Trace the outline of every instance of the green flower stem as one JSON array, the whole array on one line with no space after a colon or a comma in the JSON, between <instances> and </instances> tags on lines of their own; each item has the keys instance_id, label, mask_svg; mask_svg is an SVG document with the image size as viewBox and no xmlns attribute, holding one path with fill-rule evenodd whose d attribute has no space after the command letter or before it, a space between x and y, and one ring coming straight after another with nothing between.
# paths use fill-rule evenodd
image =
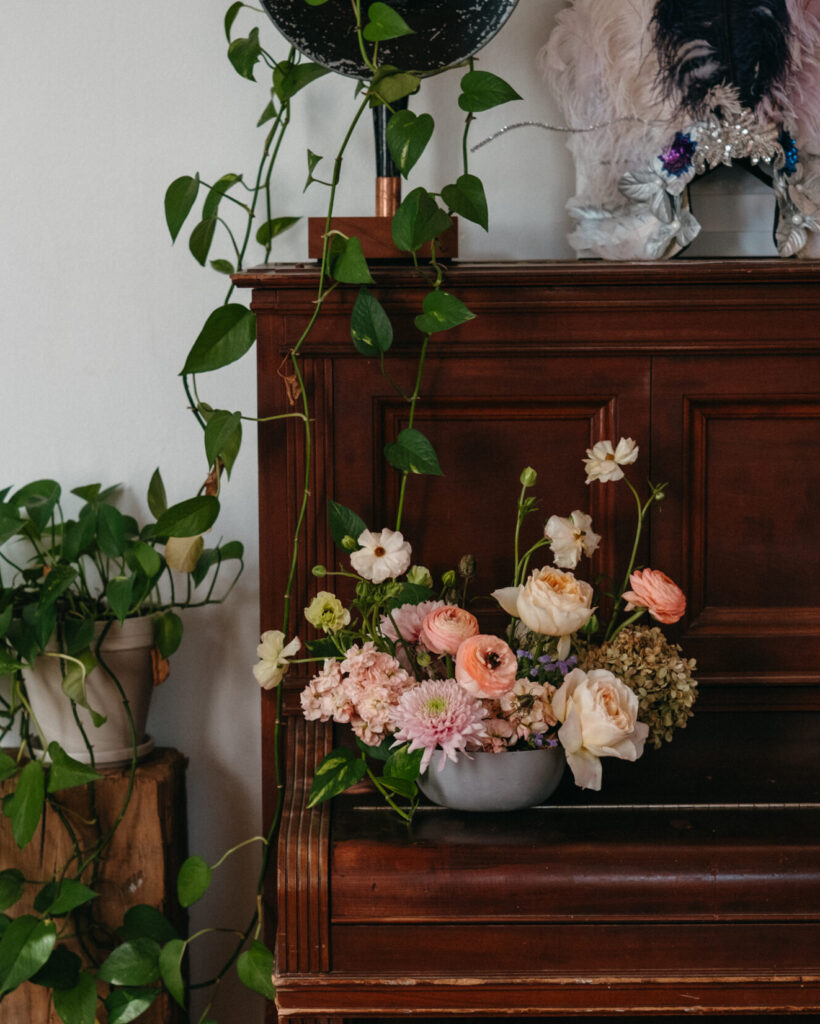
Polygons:
<instances>
[{"instance_id":1,"label":"green flower stem","mask_svg":"<svg viewBox=\"0 0 820 1024\"><path fill-rule=\"evenodd\" d=\"M420 393L423 371L430 337L428 333L423 340L418 366L414 391L409 400L410 408L408 419L408 429L413 427L415 412ZM405 470L402 474L395 529L400 531L407 481L410 472Z\"/></svg>"},{"instance_id":2,"label":"green flower stem","mask_svg":"<svg viewBox=\"0 0 820 1024\"><path fill-rule=\"evenodd\" d=\"M638 609L618 626L607 639L609 642L613 641L624 628L635 622L642 617L647 610L648 609L642 607Z\"/></svg>"},{"instance_id":3,"label":"green flower stem","mask_svg":"<svg viewBox=\"0 0 820 1024\"><path fill-rule=\"evenodd\" d=\"M411 821L415 810L415 806L411 811L406 811L399 806L392 797L389 791L383 786L378 778L369 767L366 768L367 774L383 798L396 813L404 820L408 823ZM364 760L364 753L361 758Z\"/></svg>"},{"instance_id":4,"label":"green flower stem","mask_svg":"<svg viewBox=\"0 0 820 1024\"><path fill-rule=\"evenodd\" d=\"M530 559L535 552L543 547L549 546L549 542L546 538L542 538L529 548L521 558L517 568L515 585L522 583L526 575Z\"/></svg>"},{"instance_id":5,"label":"green flower stem","mask_svg":"<svg viewBox=\"0 0 820 1024\"><path fill-rule=\"evenodd\" d=\"M517 506L516 523L514 534L514 575L513 586L517 586L519 582L520 561L519 556L519 549L520 531L522 523L525 517L524 508L524 500L528 485L523 483L522 486Z\"/></svg>"},{"instance_id":6,"label":"green flower stem","mask_svg":"<svg viewBox=\"0 0 820 1024\"><path fill-rule=\"evenodd\" d=\"M623 477L636 502L637 516L635 535L628 565L622 584L613 604L613 609L609 624L604 637L604 642L613 638L626 623L616 629L616 623L622 596L627 589L635 563L645 517L651 505L663 492L663 485L651 486L651 491L645 503L643 503L637 491L628 478Z\"/></svg>"},{"instance_id":7,"label":"green flower stem","mask_svg":"<svg viewBox=\"0 0 820 1024\"><path fill-rule=\"evenodd\" d=\"M388 615L389 619L394 628L399 639L400 644L404 650L410 664L416 669L418 667L412 651L409 645L401 633L393 617L392 611L388 611Z\"/></svg>"}]
</instances>

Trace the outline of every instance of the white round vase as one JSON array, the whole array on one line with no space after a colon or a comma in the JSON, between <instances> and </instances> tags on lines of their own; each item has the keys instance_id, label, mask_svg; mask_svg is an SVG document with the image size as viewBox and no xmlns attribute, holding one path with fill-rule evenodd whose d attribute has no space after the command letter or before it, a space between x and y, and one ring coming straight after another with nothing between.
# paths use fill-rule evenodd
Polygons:
<instances>
[{"instance_id":1,"label":"white round vase","mask_svg":"<svg viewBox=\"0 0 820 1024\"><path fill-rule=\"evenodd\" d=\"M144 756L153 746L153 741L144 734L153 687L153 673L151 650L154 645L153 621L150 617L126 619L121 626L116 622L110 627L102 644L102 657L123 688L133 717L138 756ZM61 688L63 671L60 658L42 655L36 659L34 669L24 673L26 689L33 712L42 731L45 746L56 740L68 755L86 764L90 759L82 734L74 718L70 701ZM89 706L106 717L106 723L95 727L88 711L78 705L77 712L92 746L96 766L111 766L129 764L133 753L132 735L120 692L106 671L99 664L86 677L86 690ZM97 623L95 638L101 633L103 623Z\"/></svg>"},{"instance_id":2,"label":"white round vase","mask_svg":"<svg viewBox=\"0 0 820 1024\"><path fill-rule=\"evenodd\" d=\"M516 810L537 805L547 799L557 787L564 771L565 763L563 747L558 746L497 753L481 752L459 755L457 762L446 760L442 770L438 770L439 752L435 753L427 770L417 781L419 789L434 803L457 810L490 812Z\"/></svg>"}]
</instances>

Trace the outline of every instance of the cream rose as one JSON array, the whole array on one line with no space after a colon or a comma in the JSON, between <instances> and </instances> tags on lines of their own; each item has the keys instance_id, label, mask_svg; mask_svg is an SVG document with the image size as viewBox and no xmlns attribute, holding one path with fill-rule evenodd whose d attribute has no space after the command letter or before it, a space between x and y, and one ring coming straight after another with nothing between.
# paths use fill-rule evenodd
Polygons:
<instances>
[{"instance_id":1,"label":"cream rose","mask_svg":"<svg viewBox=\"0 0 820 1024\"><path fill-rule=\"evenodd\" d=\"M455 655L464 640L479 633L479 625L476 617L457 605L444 605L429 612L423 621L419 636L420 641L431 653Z\"/></svg>"},{"instance_id":2,"label":"cream rose","mask_svg":"<svg viewBox=\"0 0 820 1024\"><path fill-rule=\"evenodd\" d=\"M639 702L635 693L608 670L598 669L586 673L579 668L567 674L562 685L552 697L552 710L562 724L558 734L576 783L580 788L600 790L602 774L600 757L611 756L634 762L641 756L649 729L646 724L638 721Z\"/></svg>"},{"instance_id":3,"label":"cream rose","mask_svg":"<svg viewBox=\"0 0 820 1024\"><path fill-rule=\"evenodd\" d=\"M534 570L524 586L503 588L492 592L495 598L507 613L520 619L530 630L545 635L559 637L558 654L559 659L567 658L570 648L570 636L587 622L593 611L592 605L593 589L587 582L577 580L573 574L551 567Z\"/></svg>"}]
</instances>

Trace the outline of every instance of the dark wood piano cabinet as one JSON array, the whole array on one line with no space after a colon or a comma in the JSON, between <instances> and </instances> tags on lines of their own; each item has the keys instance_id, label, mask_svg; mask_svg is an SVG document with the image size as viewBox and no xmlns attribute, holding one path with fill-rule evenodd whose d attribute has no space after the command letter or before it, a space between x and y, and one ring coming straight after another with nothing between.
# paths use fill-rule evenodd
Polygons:
<instances>
[{"instance_id":1,"label":"dark wood piano cabinet","mask_svg":"<svg viewBox=\"0 0 820 1024\"><path fill-rule=\"evenodd\" d=\"M584 486L583 449L603 437L633 436L642 448L637 472L671 485L651 522L640 559L677 579L689 595L688 613L674 636L699 663L701 692L694 720L671 744L633 765L605 762L602 793L580 792L566 779L551 806L511 815L470 815L425 807L408 832L363 791L308 813L304 802L314 765L333 743L329 727L302 721L296 697L303 680L290 677L286 697L286 809L279 840L277 962L278 1011L292 1020L599 1016L820 1014L820 264L753 260L651 264L548 263L454 264L445 283L478 317L432 342L416 424L434 441L445 476L411 478L403 531L424 563L440 572L466 551L479 558L478 594L507 581L516 481L525 464L537 468L543 514L587 508L607 544L590 572L622 573L633 518L626 489ZM351 506L374 528L391 524L398 483L380 453L404 422L406 404L350 343L349 316L357 290L342 287L331 295L302 355L317 440L306 534L299 554L298 614L317 586L309 567L336 562L323 513L328 497ZM300 432L280 421L259 426L262 627L279 625L287 538L294 526L302 451ZM317 280L312 265L282 265L245 273L259 321L259 416L289 412L282 363L311 313ZM414 373L414 318L428 285L405 267L375 267L376 292L395 324L390 374L404 384ZM273 751L266 744L265 786L272 801ZM274 703L265 701L263 731L270 737ZM306 633L295 612L292 632Z\"/></svg>"}]
</instances>

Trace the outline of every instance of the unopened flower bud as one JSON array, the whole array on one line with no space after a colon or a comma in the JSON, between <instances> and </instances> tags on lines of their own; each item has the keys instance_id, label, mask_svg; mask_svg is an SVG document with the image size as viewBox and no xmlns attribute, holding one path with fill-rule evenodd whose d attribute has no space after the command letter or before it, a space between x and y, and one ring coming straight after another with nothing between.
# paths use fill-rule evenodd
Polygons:
<instances>
[{"instance_id":1,"label":"unopened flower bud","mask_svg":"<svg viewBox=\"0 0 820 1024\"><path fill-rule=\"evenodd\" d=\"M358 541L350 535L346 535L342 538L341 547L346 551L351 552L356 551L359 546Z\"/></svg>"},{"instance_id":2,"label":"unopened flower bud","mask_svg":"<svg viewBox=\"0 0 820 1024\"><path fill-rule=\"evenodd\" d=\"M431 663L432 657L430 653L422 649L419 649L416 654L416 661L419 667L424 668L428 667Z\"/></svg>"},{"instance_id":3,"label":"unopened flower bud","mask_svg":"<svg viewBox=\"0 0 820 1024\"><path fill-rule=\"evenodd\" d=\"M458 564L458 571L461 576L466 579L470 578L475 574L476 566L476 561L473 555L467 554L462 556Z\"/></svg>"},{"instance_id":4,"label":"unopened flower bud","mask_svg":"<svg viewBox=\"0 0 820 1024\"><path fill-rule=\"evenodd\" d=\"M454 570L447 570L442 576L442 582L443 586L449 588L454 586L456 582L456 574Z\"/></svg>"},{"instance_id":5,"label":"unopened flower bud","mask_svg":"<svg viewBox=\"0 0 820 1024\"><path fill-rule=\"evenodd\" d=\"M419 586L428 587L432 587L433 581L430 571L424 566L415 565L410 567L407 573L407 578L408 582Z\"/></svg>"},{"instance_id":6,"label":"unopened flower bud","mask_svg":"<svg viewBox=\"0 0 820 1024\"><path fill-rule=\"evenodd\" d=\"M322 565L315 565L312 569L312 574L316 577L320 578L325 576L327 573L327 569Z\"/></svg>"},{"instance_id":7,"label":"unopened flower bud","mask_svg":"<svg viewBox=\"0 0 820 1024\"><path fill-rule=\"evenodd\" d=\"M531 467L526 467L522 472L520 476L520 481L523 486L530 487L536 483L537 479L537 472Z\"/></svg>"}]
</instances>

